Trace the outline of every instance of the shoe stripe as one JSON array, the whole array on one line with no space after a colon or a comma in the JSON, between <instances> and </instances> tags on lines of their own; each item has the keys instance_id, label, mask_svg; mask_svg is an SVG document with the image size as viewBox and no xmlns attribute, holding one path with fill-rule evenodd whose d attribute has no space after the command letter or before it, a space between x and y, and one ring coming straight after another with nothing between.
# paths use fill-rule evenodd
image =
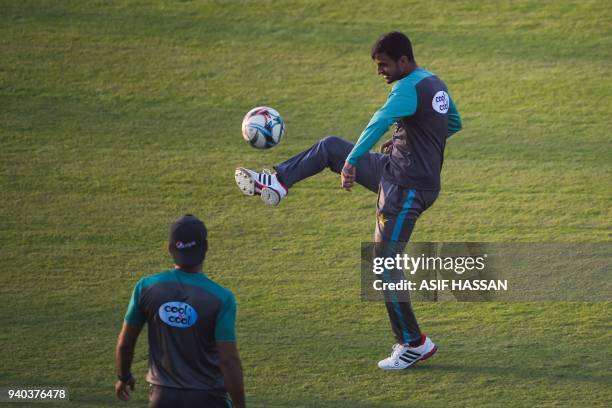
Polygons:
<instances>
[{"instance_id":1,"label":"shoe stripe","mask_svg":"<svg viewBox=\"0 0 612 408\"><path fill-rule=\"evenodd\" d=\"M414 352L406 350L405 352L404 350L404 355L408 355L412 357L416 357L417 358L421 356L421 354L419 353Z\"/></svg>"},{"instance_id":2,"label":"shoe stripe","mask_svg":"<svg viewBox=\"0 0 612 408\"><path fill-rule=\"evenodd\" d=\"M400 356L399 359L407 363L410 363L414 361L416 359L405 356Z\"/></svg>"}]
</instances>

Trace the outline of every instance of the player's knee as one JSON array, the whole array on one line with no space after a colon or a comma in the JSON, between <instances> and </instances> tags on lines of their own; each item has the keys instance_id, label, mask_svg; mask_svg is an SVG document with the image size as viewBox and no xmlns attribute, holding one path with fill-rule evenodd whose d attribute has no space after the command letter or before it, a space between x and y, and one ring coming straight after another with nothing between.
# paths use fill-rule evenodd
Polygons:
<instances>
[{"instance_id":1,"label":"player's knee","mask_svg":"<svg viewBox=\"0 0 612 408\"><path fill-rule=\"evenodd\" d=\"M323 138L322 138L319 143L326 148L329 149L330 147L339 145L342 141L342 139L336 136L327 136Z\"/></svg>"},{"instance_id":2,"label":"player's knee","mask_svg":"<svg viewBox=\"0 0 612 408\"><path fill-rule=\"evenodd\" d=\"M344 153L350 151L351 147L350 146L346 146L348 142L345 140L336 136L328 136L320 140L320 146L323 151L331 158L332 157L339 160L341 157L339 157L346 154ZM344 161L344 156L341 160Z\"/></svg>"},{"instance_id":3,"label":"player's knee","mask_svg":"<svg viewBox=\"0 0 612 408\"><path fill-rule=\"evenodd\" d=\"M319 148L327 167L329 167L333 172L338 173L341 171L344 162L352 147L352 145L347 141L335 136L328 136L320 140L319 144Z\"/></svg>"}]
</instances>

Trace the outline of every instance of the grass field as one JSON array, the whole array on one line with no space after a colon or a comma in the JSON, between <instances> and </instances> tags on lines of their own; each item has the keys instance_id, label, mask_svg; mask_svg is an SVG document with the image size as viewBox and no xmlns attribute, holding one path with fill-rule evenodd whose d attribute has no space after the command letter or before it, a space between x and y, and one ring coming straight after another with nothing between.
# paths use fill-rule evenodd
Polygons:
<instances>
[{"instance_id":1,"label":"grass field","mask_svg":"<svg viewBox=\"0 0 612 408\"><path fill-rule=\"evenodd\" d=\"M611 303L421 303L414 305L422 327L441 347L435 359L404 373L386 373L375 367L393 343L383 305L359 300L359 243L372 239L375 197L361 187L350 194L340 190L337 175L327 172L297 185L279 208L266 208L259 200L243 198L234 185L233 168L271 166L332 133L354 141L389 91L369 57L369 48L380 33L395 29L405 31L413 41L417 62L444 78L463 118L464 130L449 141L443 172L443 191L435 205L418 221L414 241L557 242L612 242L612 3L603 1L420 1L154 1L16 1L0 0L0 241L1 351L0 386L68 386L73 407L115 407L113 350L131 289L138 278L170 267L165 249L169 222L187 211L204 218L209 229L210 247L206 273L235 292L239 305L238 332L246 379L247 403L255 407L612 406L612 314ZM258 105L272 105L284 116L288 130L280 147L260 152L244 144L239 132L243 113ZM145 405L146 338L142 336L133 367L139 382L129 407Z\"/></svg>"}]
</instances>

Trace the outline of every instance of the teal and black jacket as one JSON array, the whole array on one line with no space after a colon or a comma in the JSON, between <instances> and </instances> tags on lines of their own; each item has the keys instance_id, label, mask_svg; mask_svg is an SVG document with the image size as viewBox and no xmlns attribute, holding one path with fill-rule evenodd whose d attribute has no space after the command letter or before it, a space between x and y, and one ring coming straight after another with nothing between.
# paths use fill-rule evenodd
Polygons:
<instances>
[{"instance_id":1,"label":"teal and black jacket","mask_svg":"<svg viewBox=\"0 0 612 408\"><path fill-rule=\"evenodd\" d=\"M396 127L393 137L393 147L389 161L384 170L383 179L406 188L414 188L424 190L440 190L440 176L443 160L446 139L462 128L461 118L444 82L426 69L417 68L411 73L394 84L386 102L373 116L361 135L347 159L350 164L357 165L360 157L368 152L395 122Z\"/></svg>"}]
</instances>

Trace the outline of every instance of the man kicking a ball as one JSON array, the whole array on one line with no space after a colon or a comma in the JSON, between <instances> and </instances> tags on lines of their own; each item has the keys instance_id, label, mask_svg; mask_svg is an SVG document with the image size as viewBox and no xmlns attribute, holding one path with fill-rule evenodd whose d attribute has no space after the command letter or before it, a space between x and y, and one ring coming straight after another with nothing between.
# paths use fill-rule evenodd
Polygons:
<instances>
[{"instance_id":1,"label":"man kicking a ball","mask_svg":"<svg viewBox=\"0 0 612 408\"><path fill-rule=\"evenodd\" d=\"M264 203L277 206L294 184L327 168L341 175L342 188L350 192L355 182L378 194L375 237L377 256L391 256L403 252L419 216L435 202L440 189L440 176L446 139L461 129L461 119L444 83L436 75L416 65L410 40L401 32L391 32L380 37L374 45L371 56L377 66L377 71L392 87L386 103L375 113L355 144L336 137L326 137L307 150L274 167L277 173L264 172L260 173L244 168L236 168L235 177L238 186L245 195L260 195ZM385 292L386 306L396 340L391 356L377 363L380 368L388 370L404 369L435 354L437 348L430 338L421 333L409 300L399 300L393 292ZM392 139L381 145L381 153L371 153L371 149L394 122L395 128Z\"/></svg>"}]
</instances>

